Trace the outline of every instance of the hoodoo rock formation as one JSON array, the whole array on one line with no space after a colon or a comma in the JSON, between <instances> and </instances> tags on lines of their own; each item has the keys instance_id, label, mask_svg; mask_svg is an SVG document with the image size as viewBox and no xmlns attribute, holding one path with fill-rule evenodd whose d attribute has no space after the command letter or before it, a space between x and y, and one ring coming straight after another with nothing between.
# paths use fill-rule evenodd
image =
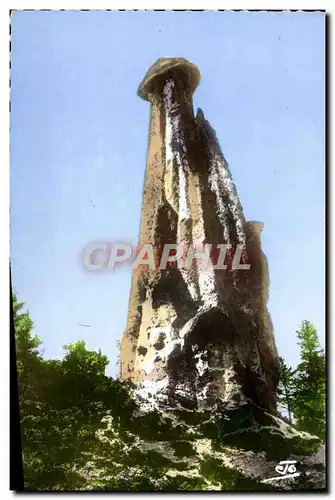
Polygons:
<instances>
[{"instance_id":1,"label":"hoodoo rock formation","mask_svg":"<svg viewBox=\"0 0 335 500\"><path fill-rule=\"evenodd\" d=\"M200 81L200 73L197 67L183 58L160 58L149 70L138 89L138 95L151 103L150 131L140 228L139 247L150 244L155 248L156 270L143 265L133 271L127 326L121 340L121 378L135 381L146 399L168 407L182 407L192 409L210 408L218 399L227 405L237 406L248 400L271 413L275 413L278 376L278 358L271 321L267 308L269 278L266 258L261 249L261 223L246 221L227 163L222 153L215 133L201 110L194 116L192 95ZM219 245L228 245L223 270L216 267L218 255L212 252L208 264L203 266L201 254L195 254L190 270L173 264L165 269L158 268L166 244L183 244L187 247L217 249ZM241 247L238 269L231 263Z\"/></svg>"}]
</instances>

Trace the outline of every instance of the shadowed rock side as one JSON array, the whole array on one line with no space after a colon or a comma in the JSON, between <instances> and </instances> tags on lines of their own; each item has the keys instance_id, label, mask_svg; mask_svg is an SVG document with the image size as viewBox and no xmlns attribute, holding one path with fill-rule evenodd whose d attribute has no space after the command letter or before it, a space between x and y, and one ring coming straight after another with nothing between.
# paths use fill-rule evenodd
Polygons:
<instances>
[{"instance_id":1,"label":"shadowed rock side","mask_svg":"<svg viewBox=\"0 0 335 500\"><path fill-rule=\"evenodd\" d=\"M121 341L121 378L140 382L139 391L147 400L152 399L154 405L202 409L213 405L217 398L233 407L249 400L271 412L275 412L278 375L278 359L271 321L267 308L269 278L266 258L261 249L260 235L262 223L246 222L234 183L214 132L201 110L194 117L192 95L200 80L200 71L193 65L182 58L163 58L154 64L139 87L138 94L151 102L151 111L148 153L142 204L139 245L150 244L154 245L156 262L160 262L165 243L179 243L195 246L229 244L231 248L226 257L227 269L216 269L208 265L205 270L199 262L194 262L191 270L173 267L152 270L145 266L133 271L127 326ZM240 260L241 264L250 264L250 269L231 270L231 261L238 244L245 247Z\"/></svg>"}]
</instances>

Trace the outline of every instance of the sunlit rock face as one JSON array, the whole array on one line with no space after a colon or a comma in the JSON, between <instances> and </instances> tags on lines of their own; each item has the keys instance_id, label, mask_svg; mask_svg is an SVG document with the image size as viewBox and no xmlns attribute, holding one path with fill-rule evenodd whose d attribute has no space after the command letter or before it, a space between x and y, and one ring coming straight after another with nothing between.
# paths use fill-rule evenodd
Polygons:
<instances>
[{"instance_id":1,"label":"sunlit rock face","mask_svg":"<svg viewBox=\"0 0 335 500\"><path fill-rule=\"evenodd\" d=\"M161 58L150 68L138 90L138 95L151 103L150 132L141 217L139 245L152 244L155 250L156 269L142 266L133 271L127 326L121 341L121 378L135 381L142 396L154 405L200 409L211 407L218 398L232 408L250 400L271 412L275 411L278 376L278 359L270 316L267 310L268 290L268 272L266 258L261 249L261 223L246 221L227 163L222 153L214 131L200 109L194 116L192 95L200 81L200 73L197 67L182 58ZM224 261L227 269L215 269L217 253L205 267L194 259L191 269L171 265L165 269L159 268L165 244L177 244L199 248L208 243L214 249L223 244L231 245ZM238 245L244 245L238 261L244 269L231 269Z\"/></svg>"}]
</instances>

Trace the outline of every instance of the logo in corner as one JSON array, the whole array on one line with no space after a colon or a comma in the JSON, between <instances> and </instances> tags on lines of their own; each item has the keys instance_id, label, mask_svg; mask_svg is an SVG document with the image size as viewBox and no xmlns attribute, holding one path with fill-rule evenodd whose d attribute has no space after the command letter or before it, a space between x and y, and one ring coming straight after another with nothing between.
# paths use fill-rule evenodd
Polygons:
<instances>
[{"instance_id":1,"label":"logo in corner","mask_svg":"<svg viewBox=\"0 0 335 500\"><path fill-rule=\"evenodd\" d=\"M287 479L300 476L300 472L297 472L295 464L298 462L295 460L283 460L285 461L280 461L278 465L275 467L275 471L279 474L281 474L279 476L275 476L261 481L262 483L266 483L271 481L275 481L285 479Z\"/></svg>"}]
</instances>

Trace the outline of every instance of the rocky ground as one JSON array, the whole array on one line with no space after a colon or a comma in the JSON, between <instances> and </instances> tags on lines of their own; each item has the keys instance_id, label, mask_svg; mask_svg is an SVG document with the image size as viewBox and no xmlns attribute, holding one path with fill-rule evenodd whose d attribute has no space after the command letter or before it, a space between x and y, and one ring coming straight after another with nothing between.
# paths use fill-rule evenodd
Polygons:
<instances>
[{"instance_id":1,"label":"rocky ground","mask_svg":"<svg viewBox=\"0 0 335 500\"><path fill-rule=\"evenodd\" d=\"M325 490L325 450L317 437L298 431L282 420L247 402L236 408L216 404L213 408L203 411L191 411L183 409L159 410L137 402L126 420L112 412L103 419L102 428L96 433L101 445L101 454L87 452L85 461L74 465L73 471L88 485L81 488L86 490L161 491L198 491L203 490L246 491ZM282 460L295 461L296 476L284 478L275 469ZM274 476L282 479L271 480Z\"/></svg>"}]
</instances>

